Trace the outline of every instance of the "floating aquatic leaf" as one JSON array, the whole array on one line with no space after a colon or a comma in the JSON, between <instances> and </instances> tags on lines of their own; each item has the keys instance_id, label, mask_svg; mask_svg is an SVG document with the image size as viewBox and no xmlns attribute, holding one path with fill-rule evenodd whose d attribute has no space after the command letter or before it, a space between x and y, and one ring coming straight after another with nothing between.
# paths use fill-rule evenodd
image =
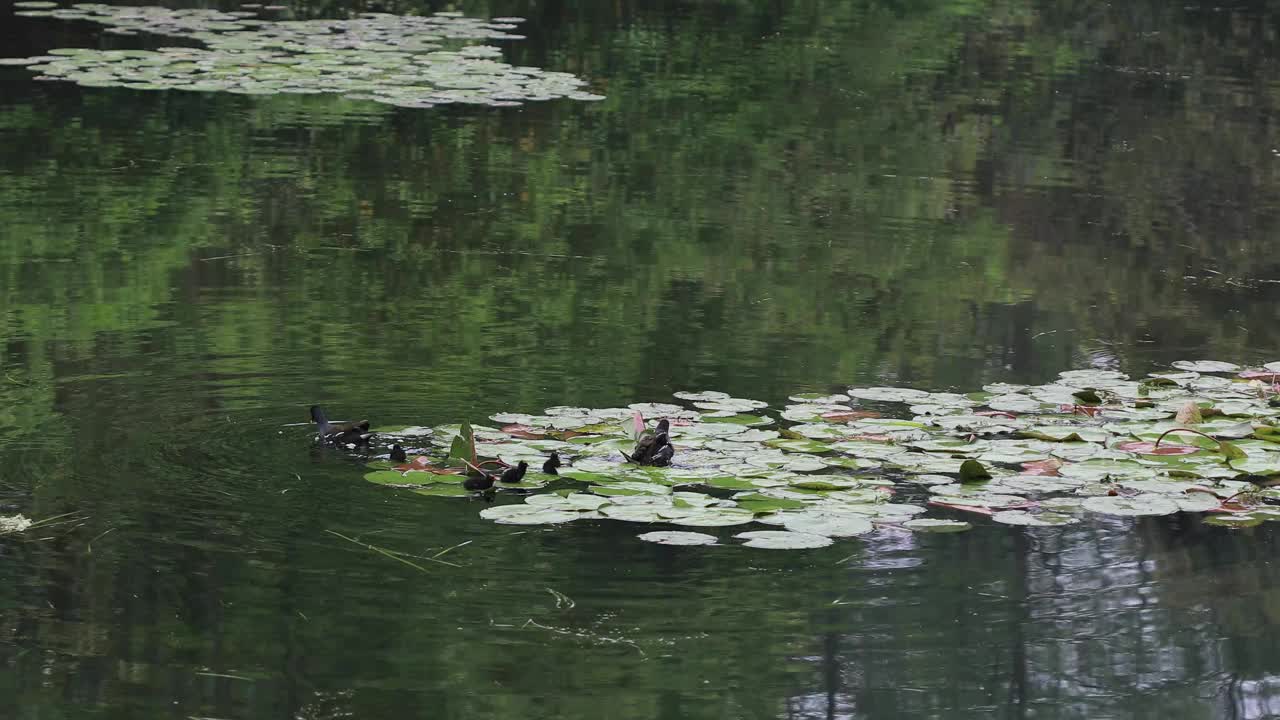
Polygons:
<instances>
[{"instance_id":1,"label":"floating aquatic leaf","mask_svg":"<svg viewBox=\"0 0 1280 720\"><path fill-rule=\"evenodd\" d=\"M1202 360L1200 361L1177 361L1171 364L1174 367L1188 372L1205 373L1233 373L1241 370L1240 366L1233 363L1209 360Z\"/></svg>"},{"instance_id":2,"label":"floating aquatic leaf","mask_svg":"<svg viewBox=\"0 0 1280 720\"><path fill-rule=\"evenodd\" d=\"M1239 528L1254 527L1262 524L1267 519L1251 513L1224 513L1211 515L1204 520L1205 524L1234 528Z\"/></svg>"},{"instance_id":3,"label":"floating aquatic leaf","mask_svg":"<svg viewBox=\"0 0 1280 720\"><path fill-rule=\"evenodd\" d=\"M1130 441L1114 445L1115 449L1143 455L1170 455L1174 456L1194 454L1203 451L1200 447L1172 444L1168 443L1157 446L1155 442L1137 441Z\"/></svg>"},{"instance_id":4,"label":"floating aquatic leaf","mask_svg":"<svg viewBox=\"0 0 1280 720\"><path fill-rule=\"evenodd\" d=\"M1027 526L1058 526L1078 523L1079 519L1069 515L1048 512L1042 513L1033 513L1022 510L999 511L992 515L992 520L1003 524Z\"/></svg>"},{"instance_id":5,"label":"floating aquatic leaf","mask_svg":"<svg viewBox=\"0 0 1280 720\"><path fill-rule=\"evenodd\" d=\"M918 518L903 522L901 526L916 532L949 533L968 531L973 527L967 522L946 519L932 518Z\"/></svg>"},{"instance_id":6,"label":"floating aquatic leaf","mask_svg":"<svg viewBox=\"0 0 1280 720\"><path fill-rule=\"evenodd\" d=\"M390 470L367 473L364 477L367 481L377 484L411 486L409 485L424 485L440 483L461 483L465 479L459 475L443 475L422 471L402 472Z\"/></svg>"},{"instance_id":7,"label":"floating aquatic leaf","mask_svg":"<svg viewBox=\"0 0 1280 720\"><path fill-rule=\"evenodd\" d=\"M151 90L178 88L252 95L288 93L346 93L358 88L367 100L405 108L429 108L441 103L456 102L494 107L561 98L589 101L602 97L582 90L582 81L568 74L510 65L496 60L502 50L478 42L521 38L509 32L514 25L444 14L421 17L375 13L344 20L275 21L245 18L246 13L84 4L73 10L27 9L17 15L86 20L107 26L106 32L123 35L145 32L203 42L207 48L162 48L156 51L121 51L72 48L52 52L75 56L80 70L91 69L114 75L126 87ZM107 85L106 79L83 80L68 67L58 67L44 77L63 77L87 86ZM465 45L455 52L440 52L432 41L446 38ZM187 85L178 76L206 81ZM28 7L45 8L51 5L31 3Z\"/></svg>"},{"instance_id":8,"label":"floating aquatic leaf","mask_svg":"<svg viewBox=\"0 0 1280 720\"><path fill-rule=\"evenodd\" d=\"M706 546L719 544L715 536L695 532L681 531L663 531L642 534L637 537L643 541L666 545L691 546Z\"/></svg>"},{"instance_id":9,"label":"floating aquatic leaf","mask_svg":"<svg viewBox=\"0 0 1280 720\"><path fill-rule=\"evenodd\" d=\"M469 497L474 494L459 484L434 484L412 490L415 494L438 497Z\"/></svg>"},{"instance_id":10,"label":"floating aquatic leaf","mask_svg":"<svg viewBox=\"0 0 1280 720\"><path fill-rule=\"evenodd\" d=\"M709 402L729 399L731 396L724 392L706 390L698 392L686 391L682 391L673 393L674 397L690 401L700 401Z\"/></svg>"},{"instance_id":11,"label":"floating aquatic leaf","mask_svg":"<svg viewBox=\"0 0 1280 720\"><path fill-rule=\"evenodd\" d=\"M826 547L834 543L831 539L824 536L798 532L784 531L754 531L736 534L736 538L746 540L746 547L769 549L806 549Z\"/></svg>"},{"instance_id":12,"label":"floating aquatic leaf","mask_svg":"<svg viewBox=\"0 0 1280 720\"><path fill-rule=\"evenodd\" d=\"M664 521L677 525L707 527L714 527L738 525L750 523L755 519L754 513L748 509L736 508L702 508L668 518Z\"/></svg>"},{"instance_id":13,"label":"floating aquatic leaf","mask_svg":"<svg viewBox=\"0 0 1280 720\"><path fill-rule=\"evenodd\" d=\"M842 513L824 513L819 511L793 514L783 514L781 525L790 531L806 533L830 537L854 537L872 532L874 527L870 520L859 516Z\"/></svg>"},{"instance_id":14,"label":"floating aquatic leaf","mask_svg":"<svg viewBox=\"0 0 1280 720\"><path fill-rule=\"evenodd\" d=\"M1097 513L1128 516L1161 515L1173 514L1179 511L1179 505L1168 496L1161 494L1145 493L1133 497L1113 496L1101 496L1089 497L1082 502L1082 507L1086 510Z\"/></svg>"},{"instance_id":15,"label":"floating aquatic leaf","mask_svg":"<svg viewBox=\"0 0 1280 720\"><path fill-rule=\"evenodd\" d=\"M851 388L847 393L852 397L867 400L885 402L910 402L915 403L922 402L928 399L929 393L925 391L908 388L882 387L873 387L869 388Z\"/></svg>"},{"instance_id":16,"label":"floating aquatic leaf","mask_svg":"<svg viewBox=\"0 0 1280 720\"><path fill-rule=\"evenodd\" d=\"M581 515L577 512L560 510L520 504L501 505L484 509L480 513L481 517L502 524L528 525L557 524L577 520Z\"/></svg>"}]
</instances>

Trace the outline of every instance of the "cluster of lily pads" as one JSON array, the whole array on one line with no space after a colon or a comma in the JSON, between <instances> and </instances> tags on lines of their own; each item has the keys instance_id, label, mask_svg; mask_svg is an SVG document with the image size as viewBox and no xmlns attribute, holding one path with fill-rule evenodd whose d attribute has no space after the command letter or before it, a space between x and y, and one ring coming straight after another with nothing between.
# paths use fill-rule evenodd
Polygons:
<instances>
[{"instance_id":1,"label":"cluster of lily pads","mask_svg":"<svg viewBox=\"0 0 1280 720\"><path fill-rule=\"evenodd\" d=\"M419 455L397 466L383 461L365 479L434 496L468 497L462 484L469 465L527 462L536 469L554 449L566 462L556 476L530 471L520 483L501 489L520 501L486 508L479 514L498 523L548 525L591 519L698 528L759 524L775 528L737 533L752 548L816 548L882 528L938 532L969 530L968 516L1022 527L1074 525L1090 514L1125 516L1208 513L1208 523L1245 527L1280 518L1280 509L1265 504L1280 493L1266 486L1280 477L1280 362L1251 370L1216 361L1178 362L1173 370L1136 380L1111 370L1070 370L1046 385L992 384L975 393L932 392L900 387L855 387L839 393L793 395L786 406L771 412L764 403L711 391L674 393L681 404L649 403L602 409L552 407L539 414L502 413L492 416L493 426L452 425L385 430L382 435L414 447ZM640 416L669 418L675 454L671 467L644 467L628 463ZM664 528L639 535L643 540L667 544L718 544L721 539L709 534Z\"/></svg>"},{"instance_id":2,"label":"cluster of lily pads","mask_svg":"<svg viewBox=\"0 0 1280 720\"><path fill-rule=\"evenodd\" d=\"M0 65L26 66L44 79L65 80L89 87L123 87L144 90L180 90L261 95L339 93L348 98L411 108L425 108L451 103L505 106L550 99L600 100L604 97L583 90L584 81L570 74L500 62L501 49L482 42L523 38L511 32L523 18L473 19L451 11L416 17L368 12L350 20L256 20L257 10L222 12L218 10L115 6L86 2L59 9L51 1L16 2L20 16L84 20L108 26L108 32L127 35L145 32L199 41L207 48L177 47L143 50L54 49L39 57L0 59Z\"/></svg>"}]
</instances>

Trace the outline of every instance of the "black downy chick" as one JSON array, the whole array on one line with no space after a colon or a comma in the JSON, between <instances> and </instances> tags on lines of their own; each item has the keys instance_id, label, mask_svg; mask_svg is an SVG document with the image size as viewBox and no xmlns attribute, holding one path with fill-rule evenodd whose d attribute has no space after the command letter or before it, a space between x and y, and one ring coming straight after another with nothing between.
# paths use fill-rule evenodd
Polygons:
<instances>
[{"instance_id":1,"label":"black downy chick","mask_svg":"<svg viewBox=\"0 0 1280 720\"><path fill-rule=\"evenodd\" d=\"M399 444L393 444L393 445L390 451L390 461L405 463L408 459L405 449Z\"/></svg>"},{"instance_id":2,"label":"black downy chick","mask_svg":"<svg viewBox=\"0 0 1280 720\"><path fill-rule=\"evenodd\" d=\"M561 461L557 451L553 450L550 457L544 463L542 467L543 473L551 475L558 475L558 469L561 465Z\"/></svg>"},{"instance_id":3,"label":"black downy chick","mask_svg":"<svg viewBox=\"0 0 1280 720\"><path fill-rule=\"evenodd\" d=\"M528 463L522 460L514 467L509 468L502 473L500 480L503 483L507 483L512 484L521 482L528 468Z\"/></svg>"},{"instance_id":4,"label":"black downy chick","mask_svg":"<svg viewBox=\"0 0 1280 720\"><path fill-rule=\"evenodd\" d=\"M362 445L368 443L373 434L368 432L370 424L367 419L359 422L337 423L330 423L323 409L317 405L312 405L310 411L312 420L316 423L319 436L323 441L341 444L351 444Z\"/></svg>"},{"instance_id":5,"label":"black downy chick","mask_svg":"<svg viewBox=\"0 0 1280 720\"><path fill-rule=\"evenodd\" d=\"M476 491L489 490L493 487L495 480L494 475L487 473L482 473L478 475L468 476L462 485L467 491Z\"/></svg>"}]
</instances>

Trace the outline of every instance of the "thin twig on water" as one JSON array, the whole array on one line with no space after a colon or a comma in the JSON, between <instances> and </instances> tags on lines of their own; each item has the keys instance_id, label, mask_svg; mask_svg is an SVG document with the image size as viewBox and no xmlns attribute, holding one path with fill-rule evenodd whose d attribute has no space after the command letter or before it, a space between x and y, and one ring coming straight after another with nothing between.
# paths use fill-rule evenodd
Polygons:
<instances>
[{"instance_id":1,"label":"thin twig on water","mask_svg":"<svg viewBox=\"0 0 1280 720\"><path fill-rule=\"evenodd\" d=\"M425 573L429 571L424 567L397 555L392 552L374 545L361 542L353 538L332 530L326 529L327 532L355 544L376 552L396 561L407 565ZM446 561L433 558L425 558L426 560L453 567L463 567L457 564Z\"/></svg>"},{"instance_id":2,"label":"thin twig on water","mask_svg":"<svg viewBox=\"0 0 1280 720\"><path fill-rule=\"evenodd\" d=\"M86 548L86 554L92 554L92 543L117 529L114 526L101 533L93 538L87 543Z\"/></svg>"}]
</instances>

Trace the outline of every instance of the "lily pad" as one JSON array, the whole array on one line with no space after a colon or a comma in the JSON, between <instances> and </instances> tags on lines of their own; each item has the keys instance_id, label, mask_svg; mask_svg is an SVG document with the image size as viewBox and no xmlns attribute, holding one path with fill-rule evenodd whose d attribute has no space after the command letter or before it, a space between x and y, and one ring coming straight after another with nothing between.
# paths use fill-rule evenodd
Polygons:
<instances>
[{"instance_id":1,"label":"lily pad","mask_svg":"<svg viewBox=\"0 0 1280 720\"><path fill-rule=\"evenodd\" d=\"M1115 496L1101 496L1089 497L1082 502L1082 508L1095 513L1126 516L1153 516L1173 514L1180 510L1176 502L1167 495L1147 493L1131 497Z\"/></svg>"},{"instance_id":2,"label":"lily pad","mask_svg":"<svg viewBox=\"0 0 1280 720\"><path fill-rule=\"evenodd\" d=\"M718 539L714 536L702 533L682 531L660 531L642 534L636 537L644 541L664 545L693 546L708 546L718 544Z\"/></svg>"},{"instance_id":3,"label":"lily pad","mask_svg":"<svg viewBox=\"0 0 1280 720\"><path fill-rule=\"evenodd\" d=\"M786 531L754 531L736 534L736 538L746 540L745 546L754 548L787 550L796 549L808 549L825 547L830 545L834 542L828 537L806 533Z\"/></svg>"},{"instance_id":4,"label":"lily pad","mask_svg":"<svg viewBox=\"0 0 1280 720\"><path fill-rule=\"evenodd\" d=\"M918 518L903 522L901 526L916 532L947 533L963 532L971 529L972 525L967 522L946 519L932 518Z\"/></svg>"},{"instance_id":5,"label":"lily pad","mask_svg":"<svg viewBox=\"0 0 1280 720\"><path fill-rule=\"evenodd\" d=\"M1241 368L1239 365L1228 362L1209 360L1202 360L1198 361L1176 361L1171 365L1178 369L1190 372L1205 373L1233 373L1238 372Z\"/></svg>"},{"instance_id":6,"label":"lily pad","mask_svg":"<svg viewBox=\"0 0 1280 720\"><path fill-rule=\"evenodd\" d=\"M1070 515L1049 512L1041 513L1033 513L1021 510L1000 511L992 515L992 520L1004 524L1026 526L1058 526L1078 523L1079 519Z\"/></svg>"},{"instance_id":7,"label":"lily pad","mask_svg":"<svg viewBox=\"0 0 1280 720\"><path fill-rule=\"evenodd\" d=\"M501 505L484 509L480 513L481 517L501 524L530 525L559 524L579 519L580 515L578 512L551 509L521 504Z\"/></svg>"}]
</instances>

